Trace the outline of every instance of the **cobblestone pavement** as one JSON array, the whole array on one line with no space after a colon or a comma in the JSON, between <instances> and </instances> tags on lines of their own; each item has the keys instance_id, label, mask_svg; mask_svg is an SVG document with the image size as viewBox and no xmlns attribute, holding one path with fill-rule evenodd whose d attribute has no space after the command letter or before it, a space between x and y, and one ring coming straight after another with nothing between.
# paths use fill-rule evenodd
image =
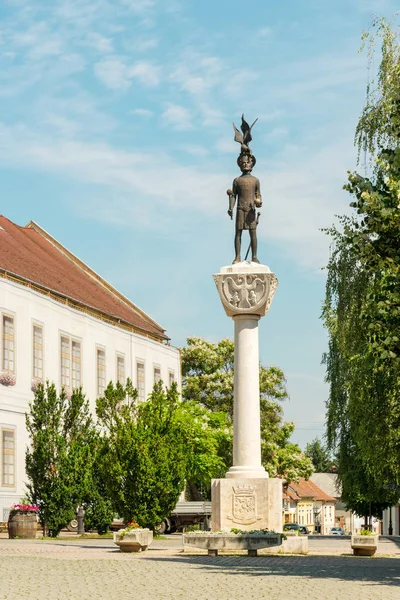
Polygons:
<instances>
[{"instance_id":1,"label":"cobblestone pavement","mask_svg":"<svg viewBox=\"0 0 400 600\"><path fill-rule=\"evenodd\" d=\"M179 543L164 543L156 540L148 551L142 554L124 554L115 549L111 541L50 542L44 541L2 540L0 542L0 600L97 600L101 599L138 600L237 600L248 599L327 600L397 600L400 596L400 558L363 558L336 556L262 556L255 558L244 556L221 556L216 558L207 556L182 554Z\"/></svg>"}]
</instances>

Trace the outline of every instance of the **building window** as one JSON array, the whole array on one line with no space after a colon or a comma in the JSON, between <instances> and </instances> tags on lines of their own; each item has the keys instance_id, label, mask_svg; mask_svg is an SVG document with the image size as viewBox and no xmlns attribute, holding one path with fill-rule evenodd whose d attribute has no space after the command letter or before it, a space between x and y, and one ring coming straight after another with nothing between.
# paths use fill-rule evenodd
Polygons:
<instances>
[{"instance_id":1,"label":"building window","mask_svg":"<svg viewBox=\"0 0 400 600\"><path fill-rule=\"evenodd\" d=\"M81 343L75 340L72 340L72 389L79 388L81 385Z\"/></svg>"},{"instance_id":2,"label":"building window","mask_svg":"<svg viewBox=\"0 0 400 600\"><path fill-rule=\"evenodd\" d=\"M69 388L70 386L70 338L63 336L61 336L61 386Z\"/></svg>"},{"instance_id":3,"label":"building window","mask_svg":"<svg viewBox=\"0 0 400 600\"><path fill-rule=\"evenodd\" d=\"M97 348L97 395L102 396L104 392L106 383L106 369L105 350Z\"/></svg>"},{"instance_id":4,"label":"building window","mask_svg":"<svg viewBox=\"0 0 400 600\"><path fill-rule=\"evenodd\" d=\"M33 378L40 380L43 380L43 327L39 325L34 324L33 327Z\"/></svg>"},{"instance_id":5,"label":"building window","mask_svg":"<svg viewBox=\"0 0 400 600\"><path fill-rule=\"evenodd\" d=\"M75 389L80 387L82 382L81 379L81 342L64 335L61 335L61 385L66 388L71 389L69 388Z\"/></svg>"},{"instance_id":6,"label":"building window","mask_svg":"<svg viewBox=\"0 0 400 600\"><path fill-rule=\"evenodd\" d=\"M13 373L15 372L15 343L14 320L13 318L7 315L3 315L3 319L2 352L2 366L3 370Z\"/></svg>"},{"instance_id":7,"label":"building window","mask_svg":"<svg viewBox=\"0 0 400 600\"><path fill-rule=\"evenodd\" d=\"M155 366L154 369L154 384L159 383L157 382L161 381L161 368L157 366Z\"/></svg>"},{"instance_id":8,"label":"building window","mask_svg":"<svg viewBox=\"0 0 400 600\"><path fill-rule=\"evenodd\" d=\"M1 477L2 486L6 486L13 487L15 484L15 434L14 430L2 429L1 434L2 463L2 479Z\"/></svg>"},{"instance_id":9,"label":"building window","mask_svg":"<svg viewBox=\"0 0 400 600\"><path fill-rule=\"evenodd\" d=\"M116 371L117 377L117 381L122 384L120 385L125 385L125 361L124 356L120 355L117 354Z\"/></svg>"},{"instance_id":10,"label":"building window","mask_svg":"<svg viewBox=\"0 0 400 600\"><path fill-rule=\"evenodd\" d=\"M144 363L142 362L137 362L137 387L136 385L138 392L138 400L142 402L145 400L145 372Z\"/></svg>"},{"instance_id":11,"label":"building window","mask_svg":"<svg viewBox=\"0 0 400 600\"><path fill-rule=\"evenodd\" d=\"M169 371L169 386L171 387L172 385L175 381L175 375L174 371Z\"/></svg>"}]
</instances>

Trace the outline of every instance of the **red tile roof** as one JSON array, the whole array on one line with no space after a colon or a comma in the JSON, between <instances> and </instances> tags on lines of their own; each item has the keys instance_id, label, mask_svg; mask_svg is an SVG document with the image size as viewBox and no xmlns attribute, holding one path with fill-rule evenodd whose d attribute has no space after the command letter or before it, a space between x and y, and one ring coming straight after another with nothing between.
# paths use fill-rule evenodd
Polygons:
<instances>
[{"instance_id":1,"label":"red tile roof","mask_svg":"<svg viewBox=\"0 0 400 600\"><path fill-rule=\"evenodd\" d=\"M301 478L297 484L292 482L289 484L288 491L289 489L301 498L312 498L318 501L329 501L336 502L336 499L326 493L318 487L315 483L310 480L306 480Z\"/></svg>"},{"instance_id":2,"label":"red tile roof","mask_svg":"<svg viewBox=\"0 0 400 600\"><path fill-rule=\"evenodd\" d=\"M289 499L297 501L301 499L296 492L293 489L292 490L290 485L288 485L286 489L286 491L284 487L283 494L283 498L285 499Z\"/></svg>"},{"instance_id":3,"label":"red tile roof","mask_svg":"<svg viewBox=\"0 0 400 600\"><path fill-rule=\"evenodd\" d=\"M168 339L163 328L116 290L32 221L25 227L18 226L0 214L0 275L7 276L7 274L21 279L23 283L30 283L46 290L57 299L70 300L72 305L76 303L77 307L86 307L93 310L100 319L104 315L110 321L132 329L144 335L148 335L160 341Z\"/></svg>"}]
</instances>

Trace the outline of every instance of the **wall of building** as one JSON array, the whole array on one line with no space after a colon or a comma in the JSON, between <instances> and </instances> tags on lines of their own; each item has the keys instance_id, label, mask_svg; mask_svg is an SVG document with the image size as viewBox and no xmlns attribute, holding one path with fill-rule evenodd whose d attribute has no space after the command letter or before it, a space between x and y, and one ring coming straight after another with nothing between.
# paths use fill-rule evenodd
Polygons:
<instances>
[{"instance_id":1,"label":"wall of building","mask_svg":"<svg viewBox=\"0 0 400 600\"><path fill-rule=\"evenodd\" d=\"M283 502L283 524L288 523L296 523L297 521L297 505L296 501L292 500L293 499L287 500L285 499Z\"/></svg>"},{"instance_id":2,"label":"wall of building","mask_svg":"<svg viewBox=\"0 0 400 600\"><path fill-rule=\"evenodd\" d=\"M323 502L321 509L321 535L329 535L331 528L335 526L335 502Z\"/></svg>"},{"instance_id":3,"label":"wall of building","mask_svg":"<svg viewBox=\"0 0 400 600\"><path fill-rule=\"evenodd\" d=\"M304 525L312 529L314 525L313 504L313 500L305 498L298 501L297 504L297 523L300 525Z\"/></svg>"},{"instance_id":4,"label":"wall of building","mask_svg":"<svg viewBox=\"0 0 400 600\"><path fill-rule=\"evenodd\" d=\"M335 502L323 502L307 498L303 498L297 502L297 523L300 525L305 525L312 531L317 530L323 535L329 535L331 528L335 526ZM318 511L317 515L314 511Z\"/></svg>"},{"instance_id":5,"label":"wall of building","mask_svg":"<svg viewBox=\"0 0 400 600\"><path fill-rule=\"evenodd\" d=\"M180 389L180 354L178 349L101 321L87 314L60 303L21 285L0 279L0 315L6 314L14 317L15 337L15 385L11 386L0 385L0 430L14 430L16 443L16 464L15 483L12 487L2 485L1 471L3 463L2 449L0 437L0 521L2 521L11 503L19 501L25 490L24 454L28 439L25 427L25 413L28 409L28 402L32 399L33 367L33 324L40 324L43 328L44 379L55 383L58 389L61 389L61 334L77 340L81 342L81 373L82 385L93 411L97 394L97 348L105 349L106 365L106 383L116 380L117 353L124 357L125 371L125 379L129 377L137 386L136 373L137 360L144 363L145 375L145 397L151 392L154 381L154 367L160 368L161 378L168 385L172 372ZM0 350L0 361L2 361L2 344ZM0 374L4 363L0 362ZM3 318L0 324L1 331Z\"/></svg>"}]
</instances>

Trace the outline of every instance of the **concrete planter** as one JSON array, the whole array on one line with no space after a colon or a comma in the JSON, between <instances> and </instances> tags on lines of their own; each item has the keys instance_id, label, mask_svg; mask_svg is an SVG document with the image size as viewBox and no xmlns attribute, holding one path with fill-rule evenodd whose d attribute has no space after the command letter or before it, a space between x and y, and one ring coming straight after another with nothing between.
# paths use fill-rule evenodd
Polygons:
<instances>
[{"instance_id":1,"label":"concrete planter","mask_svg":"<svg viewBox=\"0 0 400 600\"><path fill-rule=\"evenodd\" d=\"M126 532L120 531L114 533L114 543L119 546L121 552L138 552L145 551L152 542L153 540L153 532L148 529L143 529L139 528Z\"/></svg>"},{"instance_id":2,"label":"concrete planter","mask_svg":"<svg viewBox=\"0 0 400 600\"><path fill-rule=\"evenodd\" d=\"M273 553L277 552L280 554L295 554L308 555L308 536L301 536L297 535L297 532L287 531L284 532L287 539L283 539L281 547L277 550L273 548L265 550L263 553Z\"/></svg>"},{"instance_id":3,"label":"concrete planter","mask_svg":"<svg viewBox=\"0 0 400 600\"><path fill-rule=\"evenodd\" d=\"M206 550L210 556L218 556L218 551L224 551L247 550L249 556L257 556L257 550L274 546L280 546L282 542L280 534L260 535L237 535L228 533L226 534L209 534L205 535L187 534L183 536L183 540L184 548L190 546Z\"/></svg>"},{"instance_id":4,"label":"concrete planter","mask_svg":"<svg viewBox=\"0 0 400 600\"><path fill-rule=\"evenodd\" d=\"M351 547L355 556L373 556L377 551L379 535L373 535L369 536L367 535L353 535L351 538Z\"/></svg>"}]
</instances>

